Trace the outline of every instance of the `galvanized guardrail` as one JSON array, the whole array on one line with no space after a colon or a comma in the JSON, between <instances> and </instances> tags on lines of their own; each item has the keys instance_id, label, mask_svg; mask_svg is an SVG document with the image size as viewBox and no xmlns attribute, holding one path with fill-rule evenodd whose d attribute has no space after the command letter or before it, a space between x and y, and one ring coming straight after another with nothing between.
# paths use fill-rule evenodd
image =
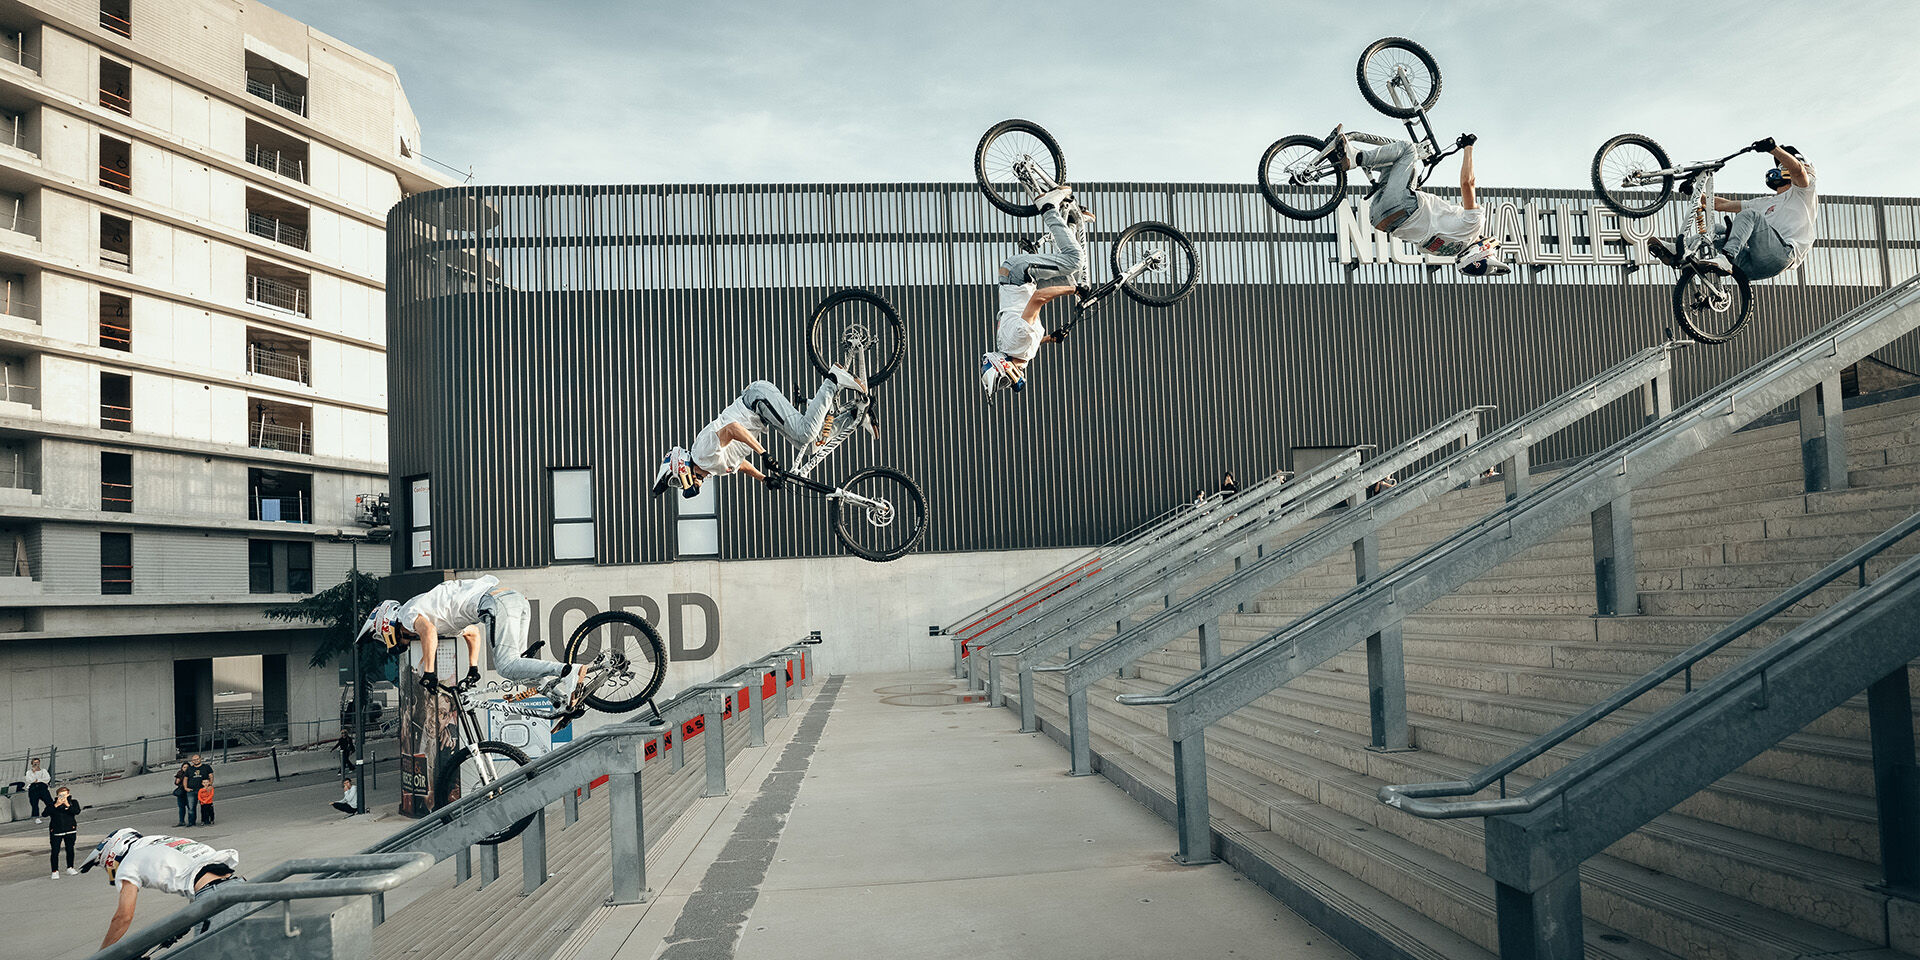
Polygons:
<instances>
[{"instance_id":1,"label":"galvanized guardrail","mask_svg":"<svg viewBox=\"0 0 1920 960\"><path fill-rule=\"evenodd\" d=\"M1212 860L1203 735L1207 727L1366 638L1396 629L1407 616L1584 518L1593 530L1597 610L1600 615L1632 615L1639 612L1632 539L1632 491L1764 414L1798 398L1803 412L1803 436L1817 423L1820 444L1808 446L1808 486L1845 484L1839 378L1844 369L1920 326L1920 277L1893 287L1687 405L1591 457L1539 488L1377 577L1373 577L1288 626L1153 695L1121 695L1122 704L1166 706L1176 768L1181 857L1195 863Z\"/></svg>"}]
</instances>

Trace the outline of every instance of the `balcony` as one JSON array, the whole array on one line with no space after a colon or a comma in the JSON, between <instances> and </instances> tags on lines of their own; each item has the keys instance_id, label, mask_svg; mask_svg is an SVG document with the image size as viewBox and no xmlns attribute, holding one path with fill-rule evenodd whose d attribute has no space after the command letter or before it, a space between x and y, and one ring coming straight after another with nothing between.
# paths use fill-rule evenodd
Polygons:
<instances>
[{"instance_id":1,"label":"balcony","mask_svg":"<svg viewBox=\"0 0 1920 960\"><path fill-rule=\"evenodd\" d=\"M258 521L309 524L313 522L308 499L302 496L268 497L255 495L250 506L250 519Z\"/></svg>"},{"instance_id":2,"label":"balcony","mask_svg":"<svg viewBox=\"0 0 1920 960\"><path fill-rule=\"evenodd\" d=\"M308 524L314 522L312 511L312 476L307 474L259 469L249 469L248 483L249 499L249 520Z\"/></svg>"},{"instance_id":3,"label":"balcony","mask_svg":"<svg viewBox=\"0 0 1920 960\"><path fill-rule=\"evenodd\" d=\"M247 215L247 228L249 233L272 241L303 250L308 250L308 233L305 226L292 223L270 215L249 211Z\"/></svg>"},{"instance_id":4,"label":"balcony","mask_svg":"<svg viewBox=\"0 0 1920 960\"><path fill-rule=\"evenodd\" d=\"M130 5L126 3L102 3L99 15L99 24L101 28L130 39L132 35L132 25L130 19Z\"/></svg>"},{"instance_id":5,"label":"balcony","mask_svg":"<svg viewBox=\"0 0 1920 960\"><path fill-rule=\"evenodd\" d=\"M123 432L132 432L132 407L128 405L102 403L101 408L101 428Z\"/></svg>"},{"instance_id":6,"label":"balcony","mask_svg":"<svg viewBox=\"0 0 1920 960\"><path fill-rule=\"evenodd\" d=\"M132 112L131 66L103 56L99 61L99 93L98 102L100 106L131 116Z\"/></svg>"},{"instance_id":7,"label":"balcony","mask_svg":"<svg viewBox=\"0 0 1920 960\"><path fill-rule=\"evenodd\" d=\"M101 481L101 510L107 512L131 513L133 505L133 485L128 483Z\"/></svg>"},{"instance_id":8,"label":"balcony","mask_svg":"<svg viewBox=\"0 0 1920 960\"><path fill-rule=\"evenodd\" d=\"M302 317L309 316L308 291L305 287L271 277L249 274L247 278L246 298L249 303L295 314Z\"/></svg>"},{"instance_id":9,"label":"balcony","mask_svg":"<svg viewBox=\"0 0 1920 960\"><path fill-rule=\"evenodd\" d=\"M288 179L303 183L307 182L304 154L297 156L289 152L277 149L271 149L255 142L247 147L245 158L248 162Z\"/></svg>"},{"instance_id":10,"label":"balcony","mask_svg":"<svg viewBox=\"0 0 1920 960\"><path fill-rule=\"evenodd\" d=\"M305 116L305 96L279 84L256 79L249 77L246 82L246 92L256 97L301 116Z\"/></svg>"},{"instance_id":11,"label":"balcony","mask_svg":"<svg viewBox=\"0 0 1920 960\"><path fill-rule=\"evenodd\" d=\"M39 400L38 388L28 384L0 382L0 413L16 415L37 409ZM27 408L22 412L21 407Z\"/></svg>"},{"instance_id":12,"label":"balcony","mask_svg":"<svg viewBox=\"0 0 1920 960\"><path fill-rule=\"evenodd\" d=\"M130 98L122 93L104 88L99 89L99 105L108 109L131 116L132 112L132 102Z\"/></svg>"},{"instance_id":13,"label":"balcony","mask_svg":"<svg viewBox=\"0 0 1920 960\"><path fill-rule=\"evenodd\" d=\"M40 73L40 58L24 49L24 36L20 34L11 34L0 39L0 61L11 62L32 71L36 74Z\"/></svg>"},{"instance_id":14,"label":"balcony","mask_svg":"<svg viewBox=\"0 0 1920 960\"><path fill-rule=\"evenodd\" d=\"M303 384L311 385L311 371L308 357L292 350L258 342L250 342L248 346L247 367L249 373L267 376Z\"/></svg>"},{"instance_id":15,"label":"balcony","mask_svg":"<svg viewBox=\"0 0 1920 960\"><path fill-rule=\"evenodd\" d=\"M24 216L18 213L0 208L0 229L24 235L38 239L40 226L38 220Z\"/></svg>"}]
</instances>

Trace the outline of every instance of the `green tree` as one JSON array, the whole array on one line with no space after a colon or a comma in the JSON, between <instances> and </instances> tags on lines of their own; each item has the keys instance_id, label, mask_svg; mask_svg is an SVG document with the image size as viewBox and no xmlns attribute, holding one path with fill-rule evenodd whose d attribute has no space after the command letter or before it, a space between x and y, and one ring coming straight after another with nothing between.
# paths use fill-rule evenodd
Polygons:
<instances>
[{"instance_id":1,"label":"green tree","mask_svg":"<svg viewBox=\"0 0 1920 960\"><path fill-rule=\"evenodd\" d=\"M367 615L379 602L378 590L379 580L364 573L350 573L348 579L294 603L269 607L265 612L268 617L276 620L317 624L328 628L310 659L310 667L324 666L348 651L354 636ZM379 644L361 645L363 676L370 680L383 676L388 654Z\"/></svg>"}]
</instances>

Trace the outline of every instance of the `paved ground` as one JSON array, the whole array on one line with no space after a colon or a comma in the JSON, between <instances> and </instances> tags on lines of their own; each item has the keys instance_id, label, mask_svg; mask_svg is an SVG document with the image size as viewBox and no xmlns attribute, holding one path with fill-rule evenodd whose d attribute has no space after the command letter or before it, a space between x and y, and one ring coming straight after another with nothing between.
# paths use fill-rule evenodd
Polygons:
<instances>
[{"instance_id":1,"label":"paved ground","mask_svg":"<svg viewBox=\"0 0 1920 960\"><path fill-rule=\"evenodd\" d=\"M84 810L75 852L80 859L109 831L126 825L148 832L190 836L220 848L231 847L242 852L242 872L261 869L291 857L352 853L399 829L406 821L396 815L398 774L393 763L382 763L374 797L384 805L369 815L348 819L327 805L340 797L339 780L331 773L302 774L282 780L220 787L214 827L175 828L177 809L171 797L147 799L113 807ZM115 895L99 871L68 877L50 881L47 868L47 827L28 820L0 827L0 956L26 958L81 958L95 952L114 909ZM134 921L135 930L186 905L182 898L143 894ZM409 896L388 901L397 910ZM430 879L413 886L422 892Z\"/></svg>"},{"instance_id":2,"label":"paved ground","mask_svg":"<svg viewBox=\"0 0 1920 960\"><path fill-rule=\"evenodd\" d=\"M1065 777L1065 754L1048 739L1017 733L1012 714L961 701L963 686L933 673L833 677L799 716L793 736L745 779L682 859L660 864L650 877L656 896L645 905L604 909L570 955L595 960L799 960L848 957L1099 958L1134 956L1246 956L1336 960L1350 955L1228 866L1182 867L1168 859L1176 844L1173 829L1103 779Z\"/></svg>"}]
</instances>

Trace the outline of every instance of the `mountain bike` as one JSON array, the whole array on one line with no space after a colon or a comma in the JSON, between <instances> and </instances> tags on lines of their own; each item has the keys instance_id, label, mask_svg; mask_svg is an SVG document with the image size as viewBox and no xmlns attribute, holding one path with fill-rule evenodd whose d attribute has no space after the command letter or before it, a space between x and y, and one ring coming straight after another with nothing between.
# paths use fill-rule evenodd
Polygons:
<instances>
[{"instance_id":1,"label":"mountain bike","mask_svg":"<svg viewBox=\"0 0 1920 960\"><path fill-rule=\"evenodd\" d=\"M1376 41L1363 51L1356 67L1356 78L1364 99L1377 110L1404 123L1408 141L1422 146L1424 155L1414 187L1422 186L1437 166L1464 146L1460 139L1443 148L1427 115L1437 102L1441 88L1441 73L1433 56L1420 45L1406 38L1390 37ZM1286 217L1300 221L1316 220L1332 212L1345 199L1348 173L1336 155L1342 124L1325 139L1304 133L1283 137L1268 148L1259 162L1258 181L1267 202ZM1384 145L1393 141L1381 136L1355 131L1346 136L1364 143ZM1370 180L1369 199L1379 188L1370 171L1361 171Z\"/></svg>"},{"instance_id":2,"label":"mountain bike","mask_svg":"<svg viewBox=\"0 0 1920 960\"><path fill-rule=\"evenodd\" d=\"M855 433L863 431L878 439L877 387L894 374L905 355L905 327L897 312L882 296L863 289L846 289L830 295L815 308L807 323L810 362L824 376L836 362L865 383L869 391L839 390L820 435L791 468L782 468L774 458L764 455L759 465L772 487L821 496L829 503L831 525L836 538L856 555L877 562L894 560L910 551L925 534L928 516L925 496L912 478L892 468L870 467L835 485L819 482L810 476Z\"/></svg>"},{"instance_id":3,"label":"mountain bike","mask_svg":"<svg viewBox=\"0 0 1920 960\"><path fill-rule=\"evenodd\" d=\"M627 713L645 706L653 708L654 723L665 723L653 700L664 679L667 659L662 641L652 625L637 615L618 610L598 613L587 618L571 634L566 645L566 663L588 665L582 693L584 705L606 713ZM552 688L551 682L517 690L498 701L471 676L452 686L436 679L430 689L452 696L457 706L459 748L442 763L433 782L434 810L474 791L487 791L505 771L531 762L518 746L486 738L478 711L490 709L547 720L570 720L581 713L556 705L541 706L528 701ZM491 846L518 836L532 820L532 815L476 842ZM526 651L530 655L538 650L538 644Z\"/></svg>"},{"instance_id":4,"label":"mountain bike","mask_svg":"<svg viewBox=\"0 0 1920 960\"><path fill-rule=\"evenodd\" d=\"M1075 308L1070 318L1051 332L1060 337L1118 291L1144 306L1169 307L1193 293L1199 278L1199 263L1192 241L1177 228L1159 221L1140 221L1114 235L1110 255L1112 278L1097 286L1077 283ZM1032 201L1065 182L1064 155L1054 137L1037 123L1012 118L988 128L976 149L974 164L977 184L990 205L1015 217L1030 217L1041 213ZM1091 256L1092 217L1067 217L1083 249ZM1038 238L1021 241L1021 251L1032 254L1054 243L1044 230Z\"/></svg>"},{"instance_id":5,"label":"mountain bike","mask_svg":"<svg viewBox=\"0 0 1920 960\"><path fill-rule=\"evenodd\" d=\"M1603 204L1624 218L1641 219L1657 213L1677 191L1688 202L1676 248L1682 259L1672 298L1675 321L1693 340L1708 344L1724 343L1736 336L1749 322L1752 305L1749 279L1734 266L1718 267L1721 257L1713 235L1714 174L1735 158L1754 149L1750 146L1716 160L1673 165L1664 150L1651 138L1638 134L1625 134L1608 139L1595 154L1591 171L1592 183Z\"/></svg>"}]
</instances>

